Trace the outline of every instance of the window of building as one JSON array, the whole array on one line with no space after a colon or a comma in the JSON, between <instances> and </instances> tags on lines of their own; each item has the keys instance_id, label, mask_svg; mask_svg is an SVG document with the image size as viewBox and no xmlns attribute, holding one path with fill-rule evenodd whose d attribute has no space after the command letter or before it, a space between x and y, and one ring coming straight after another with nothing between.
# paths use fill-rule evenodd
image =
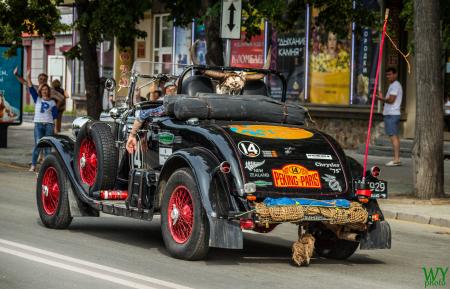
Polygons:
<instances>
[{"instance_id":1,"label":"window of building","mask_svg":"<svg viewBox=\"0 0 450 289\"><path fill-rule=\"evenodd\" d=\"M176 56L174 60L176 64L176 69L175 67L176 74L180 74L184 69L185 66L191 63L190 50L192 43L192 29L189 27L184 28L182 27L176 27L175 32L176 33L175 40L175 54Z\"/></svg>"},{"instance_id":2,"label":"window of building","mask_svg":"<svg viewBox=\"0 0 450 289\"><path fill-rule=\"evenodd\" d=\"M156 14L153 19L154 23L153 28L153 61L162 64L156 65L155 64L153 73L170 73L172 68L170 64L172 61L173 25L173 24L169 19L169 14Z\"/></svg>"}]
</instances>

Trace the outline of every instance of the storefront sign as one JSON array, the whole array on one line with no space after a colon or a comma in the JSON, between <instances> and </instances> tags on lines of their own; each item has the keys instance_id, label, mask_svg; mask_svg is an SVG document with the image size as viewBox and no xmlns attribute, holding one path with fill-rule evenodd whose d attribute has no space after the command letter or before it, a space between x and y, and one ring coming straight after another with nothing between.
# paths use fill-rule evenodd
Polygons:
<instances>
[{"instance_id":1,"label":"storefront sign","mask_svg":"<svg viewBox=\"0 0 450 289\"><path fill-rule=\"evenodd\" d=\"M264 64L264 34L262 33L251 38L248 43L245 39L245 32L241 32L241 40L233 40L231 43L231 66L237 67L258 68L262 68Z\"/></svg>"},{"instance_id":2,"label":"storefront sign","mask_svg":"<svg viewBox=\"0 0 450 289\"><path fill-rule=\"evenodd\" d=\"M115 67L115 79L118 84L118 88L116 96L124 97L128 94L129 80L133 62L132 49L129 47L126 48L120 48L116 56L116 61L117 65Z\"/></svg>"}]
</instances>

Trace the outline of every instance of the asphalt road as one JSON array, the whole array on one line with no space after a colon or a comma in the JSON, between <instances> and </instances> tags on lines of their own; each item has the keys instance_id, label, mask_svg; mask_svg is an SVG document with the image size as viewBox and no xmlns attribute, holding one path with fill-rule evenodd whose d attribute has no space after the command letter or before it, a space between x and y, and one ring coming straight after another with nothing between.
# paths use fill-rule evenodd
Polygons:
<instances>
[{"instance_id":1,"label":"asphalt road","mask_svg":"<svg viewBox=\"0 0 450 289\"><path fill-rule=\"evenodd\" d=\"M444 228L397 221L391 221L393 233L393 248L389 250L359 251L346 261L339 261L315 258L309 267L295 267L290 264L290 247L296 236L296 227L292 225L283 226L266 235L245 234L244 250L232 250L212 249L206 261L189 262L174 259L168 256L164 248L157 219L150 223L118 217L84 218L74 219L68 230L50 230L41 225L35 203L35 174L0 165L0 288L10 289L73 288L218 288L424 288L424 276L421 267L450 266L450 230Z\"/></svg>"}]
</instances>

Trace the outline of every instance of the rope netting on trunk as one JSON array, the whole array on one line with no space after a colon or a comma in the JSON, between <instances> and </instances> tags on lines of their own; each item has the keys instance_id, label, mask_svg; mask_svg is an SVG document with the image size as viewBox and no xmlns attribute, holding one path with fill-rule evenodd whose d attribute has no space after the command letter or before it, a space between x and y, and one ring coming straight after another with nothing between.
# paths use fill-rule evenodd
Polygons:
<instances>
[{"instance_id":1,"label":"rope netting on trunk","mask_svg":"<svg viewBox=\"0 0 450 289\"><path fill-rule=\"evenodd\" d=\"M272 223L289 222L298 222L307 220L307 216L314 216L323 218L331 224L347 225L356 224L365 224L367 221L368 213L364 207L358 202L351 202L349 208L328 207L312 206L304 206L297 204L293 205L273 206L268 206L263 203L257 203L255 207L256 213L259 217L259 221L264 225L267 226Z\"/></svg>"}]
</instances>

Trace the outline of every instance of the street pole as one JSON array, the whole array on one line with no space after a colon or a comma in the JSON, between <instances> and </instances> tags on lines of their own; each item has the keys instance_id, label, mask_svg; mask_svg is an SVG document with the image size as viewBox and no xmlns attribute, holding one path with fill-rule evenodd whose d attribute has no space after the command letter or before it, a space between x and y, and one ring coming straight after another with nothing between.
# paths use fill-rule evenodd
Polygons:
<instances>
[{"instance_id":1,"label":"street pole","mask_svg":"<svg viewBox=\"0 0 450 289\"><path fill-rule=\"evenodd\" d=\"M231 65L231 39L226 39L226 43L225 56L225 66L227 66L227 67Z\"/></svg>"}]
</instances>

